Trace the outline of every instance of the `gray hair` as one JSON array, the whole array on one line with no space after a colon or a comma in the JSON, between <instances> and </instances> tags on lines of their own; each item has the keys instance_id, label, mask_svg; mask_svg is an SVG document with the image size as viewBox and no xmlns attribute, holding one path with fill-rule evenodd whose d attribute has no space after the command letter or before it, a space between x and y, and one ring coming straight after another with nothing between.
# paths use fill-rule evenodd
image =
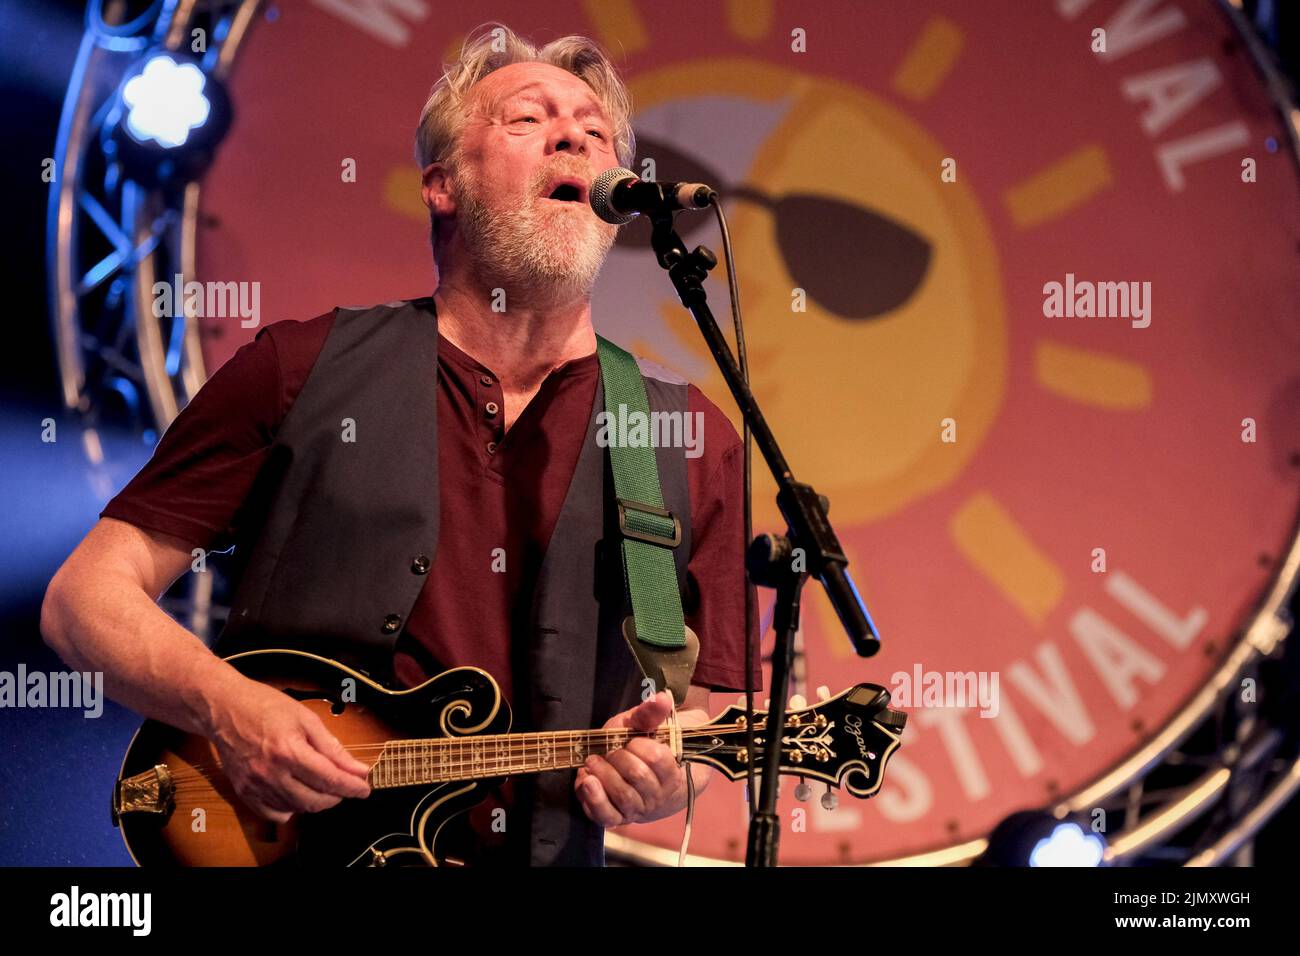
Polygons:
<instances>
[{"instance_id":1,"label":"gray hair","mask_svg":"<svg viewBox=\"0 0 1300 956\"><path fill-rule=\"evenodd\" d=\"M630 167L635 154L635 138L630 124L631 102L627 89L607 55L594 41L582 36L570 35L554 40L539 49L502 24L489 22L475 29L466 40L456 63L444 66L444 74L435 84L421 112L415 138L415 158L421 169L440 161L454 168L459 157L461 125L466 117L465 104L470 88L489 73L514 63L537 62L558 67L582 79L593 91L614 127L614 150L620 163ZM490 28L476 37L476 31Z\"/></svg>"}]
</instances>

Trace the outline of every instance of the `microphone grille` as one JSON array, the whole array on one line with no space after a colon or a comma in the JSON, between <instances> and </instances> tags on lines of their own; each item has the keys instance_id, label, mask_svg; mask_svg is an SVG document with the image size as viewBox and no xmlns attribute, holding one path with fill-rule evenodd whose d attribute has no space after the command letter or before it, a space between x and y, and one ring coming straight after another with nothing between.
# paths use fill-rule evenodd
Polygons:
<instances>
[{"instance_id":1,"label":"microphone grille","mask_svg":"<svg viewBox=\"0 0 1300 956\"><path fill-rule=\"evenodd\" d=\"M623 225L635 219L635 214L625 214L618 211L612 206L611 200L614 187L621 181L638 178L634 172L626 168L616 167L602 172L593 179L589 192L589 202L596 215L606 222L617 225Z\"/></svg>"}]
</instances>

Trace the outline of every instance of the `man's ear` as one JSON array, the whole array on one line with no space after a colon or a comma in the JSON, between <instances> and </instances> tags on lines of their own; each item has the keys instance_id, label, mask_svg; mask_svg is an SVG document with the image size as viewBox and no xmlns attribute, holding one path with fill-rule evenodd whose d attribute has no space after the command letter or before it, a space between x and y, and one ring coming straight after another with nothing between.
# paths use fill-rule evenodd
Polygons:
<instances>
[{"instance_id":1,"label":"man's ear","mask_svg":"<svg viewBox=\"0 0 1300 956\"><path fill-rule=\"evenodd\" d=\"M454 215L456 208L451 189L452 175L443 162L435 162L425 167L422 173L422 185L421 192L424 203L435 216L445 217Z\"/></svg>"}]
</instances>

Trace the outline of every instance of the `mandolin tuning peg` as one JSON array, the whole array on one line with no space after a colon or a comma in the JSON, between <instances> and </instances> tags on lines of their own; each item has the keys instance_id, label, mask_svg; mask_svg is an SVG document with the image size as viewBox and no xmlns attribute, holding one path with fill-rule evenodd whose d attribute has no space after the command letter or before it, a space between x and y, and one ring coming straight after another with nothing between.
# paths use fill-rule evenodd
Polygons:
<instances>
[{"instance_id":1,"label":"mandolin tuning peg","mask_svg":"<svg viewBox=\"0 0 1300 956\"><path fill-rule=\"evenodd\" d=\"M742 694L737 697L737 706L743 709L746 707L747 700L746 695Z\"/></svg>"},{"instance_id":2,"label":"mandolin tuning peg","mask_svg":"<svg viewBox=\"0 0 1300 956\"><path fill-rule=\"evenodd\" d=\"M788 699L787 710L798 710L806 708L807 704L806 700L803 695L795 694Z\"/></svg>"},{"instance_id":3,"label":"mandolin tuning peg","mask_svg":"<svg viewBox=\"0 0 1300 956\"><path fill-rule=\"evenodd\" d=\"M838 804L838 798L828 783L825 793L820 797L820 803L823 808L829 811L834 810Z\"/></svg>"},{"instance_id":4,"label":"mandolin tuning peg","mask_svg":"<svg viewBox=\"0 0 1300 956\"><path fill-rule=\"evenodd\" d=\"M802 802L807 802L811 796L812 788L802 777L794 790L794 795L796 799Z\"/></svg>"},{"instance_id":5,"label":"mandolin tuning peg","mask_svg":"<svg viewBox=\"0 0 1300 956\"><path fill-rule=\"evenodd\" d=\"M816 690L816 695L820 701L824 701L830 699L830 691L828 685L821 685Z\"/></svg>"},{"instance_id":6,"label":"mandolin tuning peg","mask_svg":"<svg viewBox=\"0 0 1300 956\"><path fill-rule=\"evenodd\" d=\"M766 697L768 698L764 698L764 702L763 707L764 710L771 710L771 697Z\"/></svg>"}]
</instances>

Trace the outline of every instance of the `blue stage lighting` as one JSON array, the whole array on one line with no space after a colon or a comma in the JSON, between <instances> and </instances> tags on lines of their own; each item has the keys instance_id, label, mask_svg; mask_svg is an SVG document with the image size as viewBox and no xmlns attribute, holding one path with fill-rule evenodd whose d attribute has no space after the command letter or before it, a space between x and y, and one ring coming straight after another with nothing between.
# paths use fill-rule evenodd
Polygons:
<instances>
[{"instance_id":1,"label":"blue stage lighting","mask_svg":"<svg viewBox=\"0 0 1300 956\"><path fill-rule=\"evenodd\" d=\"M155 48L143 54L122 78L113 108L105 119L102 144L109 161L121 163L129 179L151 186L183 184L199 177L210 163L232 120L229 96L220 80L203 69L202 62L175 51Z\"/></svg>"},{"instance_id":2,"label":"blue stage lighting","mask_svg":"<svg viewBox=\"0 0 1300 956\"><path fill-rule=\"evenodd\" d=\"M141 72L130 79L123 85L122 96L126 111L125 125L128 132L139 142L154 141L166 148L181 147L189 139L191 131L203 125L211 114L211 102L204 94L207 78L195 63L179 63L164 54L156 54L149 59Z\"/></svg>"},{"instance_id":3,"label":"blue stage lighting","mask_svg":"<svg viewBox=\"0 0 1300 956\"><path fill-rule=\"evenodd\" d=\"M972 864L978 867L1039 867L1056 866L1099 867L1108 865L1105 859L1106 845L1102 837L1091 829L1088 818L1080 813L1059 819L1045 809L1014 812L998 824L989 835L987 848Z\"/></svg>"},{"instance_id":4,"label":"blue stage lighting","mask_svg":"<svg viewBox=\"0 0 1300 956\"><path fill-rule=\"evenodd\" d=\"M1097 867L1102 863L1105 847L1104 842L1097 834L1086 832L1077 824L1072 822L1057 825L1050 835L1036 843L1029 855L1029 866L1034 867L1063 866L1086 867Z\"/></svg>"}]
</instances>

